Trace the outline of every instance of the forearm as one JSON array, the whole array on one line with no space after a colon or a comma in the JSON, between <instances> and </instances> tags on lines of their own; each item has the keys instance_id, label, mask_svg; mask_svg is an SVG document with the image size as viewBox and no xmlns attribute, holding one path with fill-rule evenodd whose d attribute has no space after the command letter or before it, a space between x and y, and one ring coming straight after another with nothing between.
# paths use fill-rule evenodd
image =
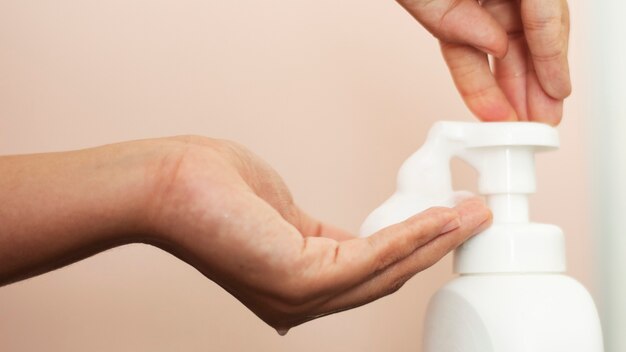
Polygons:
<instances>
[{"instance_id":1,"label":"forearm","mask_svg":"<svg viewBox=\"0 0 626 352\"><path fill-rule=\"evenodd\" d=\"M9 283L51 270L117 245L132 242L142 236L141 219L149 195L152 175L146 152L128 143L124 143L97 148L68 152L0 157L0 285Z\"/></svg>"}]
</instances>

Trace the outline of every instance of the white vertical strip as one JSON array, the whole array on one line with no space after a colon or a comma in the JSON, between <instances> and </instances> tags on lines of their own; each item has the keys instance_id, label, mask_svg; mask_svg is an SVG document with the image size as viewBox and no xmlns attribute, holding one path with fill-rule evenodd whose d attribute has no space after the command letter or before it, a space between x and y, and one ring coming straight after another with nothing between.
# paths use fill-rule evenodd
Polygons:
<instances>
[{"instance_id":1,"label":"white vertical strip","mask_svg":"<svg viewBox=\"0 0 626 352\"><path fill-rule=\"evenodd\" d=\"M626 20L626 2L622 0L602 0L587 2L589 13L593 16L589 47L590 70L592 86L589 90L592 110L589 118L592 122L594 138L592 167L596 223L595 236L599 241L601 312L607 352L626 352L626 241Z\"/></svg>"}]
</instances>

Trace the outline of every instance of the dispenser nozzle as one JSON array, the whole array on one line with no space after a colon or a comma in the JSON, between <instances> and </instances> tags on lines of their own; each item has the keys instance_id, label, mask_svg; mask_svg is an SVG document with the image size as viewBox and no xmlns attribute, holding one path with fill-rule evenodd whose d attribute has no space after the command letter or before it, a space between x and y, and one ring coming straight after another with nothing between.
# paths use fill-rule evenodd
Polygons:
<instances>
[{"instance_id":1,"label":"dispenser nozzle","mask_svg":"<svg viewBox=\"0 0 626 352\"><path fill-rule=\"evenodd\" d=\"M425 144L403 164L398 175L398 185L396 193L371 214L364 223L361 230L362 235L368 235L384 227L401 221L431 206L451 206L454 198L454 192L451 187L450 166L450 159L456 156L467 162L479 172L479 193L485 195L494 215L494 222L528 222L528 204L527 195L535 192L534 152L558 147L559 143L558 135L555 129L544 124L529 122L508 122L476 123L454 122L445 121L435 124L429 133Z\"/></svg>"}]
</instances>

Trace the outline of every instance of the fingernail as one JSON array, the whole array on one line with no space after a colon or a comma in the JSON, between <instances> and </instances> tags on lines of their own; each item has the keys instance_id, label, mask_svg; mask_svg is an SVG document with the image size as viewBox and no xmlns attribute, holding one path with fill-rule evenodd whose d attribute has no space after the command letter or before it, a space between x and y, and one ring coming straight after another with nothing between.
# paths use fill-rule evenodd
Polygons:
<instances>
[{"instance_id":1,"label":"fingernail","mask_svg":"<svg viewBox=\"0 0 626 352\"><path fill-rule=\"evenodd\" d=\"M460 227L461 223L460 219L459 218L455 218L444 226L441 231L442 234L445 233L452 231Z\"/></svg>"},{"instance_id":2,"label":"fingernail","mask_svg":"<svg viewBox=\"0 0 626 352\"><path fill-rule=\"evenodd\" d=\"M482 232L491 226L492 223L491 220L486 220L478 226L476 230L474 231L474 235L478 234Z\"/></svg>"},{"instance_id":3,"label":"fingernail","mask_svg":"<svg viewBox=\"0 0 626 352\"><path fill-rule=\"evenodd\" d=\"M481 51L496 58L501 59L506 55L504 53L504 55L496 53L496 52L486 47L478 45L475 45L476 48Z\"/></svg>"}]
</instances>

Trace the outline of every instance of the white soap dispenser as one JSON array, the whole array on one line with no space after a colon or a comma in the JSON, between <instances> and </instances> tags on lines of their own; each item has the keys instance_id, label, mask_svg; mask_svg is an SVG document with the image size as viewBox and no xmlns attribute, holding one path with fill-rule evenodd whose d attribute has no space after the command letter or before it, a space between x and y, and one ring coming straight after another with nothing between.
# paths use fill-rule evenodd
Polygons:
<instances>
[{"instance_id":1,"label":"white soap dispenser","mask_svg":"<svg viewBox=\"0 0 626 352\"><path fill-rule=\"evenodd\" d=\"M399 172L397 192L372 213L362 225L361 235L368 235L382 228L405 219L433 205L453 206L455 194L451 187L450 162L451 157L460 157L479 172L479 193L486 196L487 202L493 213L493 225L458 248L454 255L454 271L460 275L441 288L431 299L426 316L422 352L603 352L602 335L598 315L591 296L581 284L565 275L565 251L563 233L557 226L530 222L528 214L528 195L535 192L534 152L557 148L559 143L557 131L548 125L526 122L479 123L440 122L433 126L424 145L404 163Z\"/></svg>"}]
</instances>

